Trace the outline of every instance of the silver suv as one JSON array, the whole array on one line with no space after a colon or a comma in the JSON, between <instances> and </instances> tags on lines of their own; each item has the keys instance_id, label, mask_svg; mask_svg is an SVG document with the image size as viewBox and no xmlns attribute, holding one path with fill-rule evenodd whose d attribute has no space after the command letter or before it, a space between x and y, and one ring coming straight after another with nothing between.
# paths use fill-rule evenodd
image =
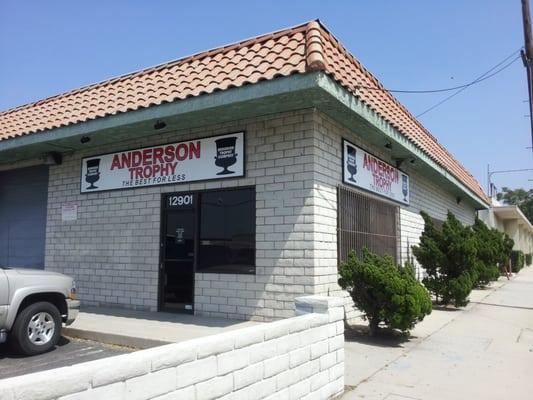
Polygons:
<instances>
[{"instance_id":1,"label":"silver suv","mask_svg":"<svg viewBox=\"0 0 533 400\"><path fill-rule=\"evenodd\" d=\"M76 299L76 289L74 280L66 275L48 271L27 269L15 269L0 267L0 343L6 341L8 334L17 350L28 355L32 355L45 352L56 345L61 335L62 322L68 325L72 323L78 314L80 303Z\"/></svg>"}]
</instances>

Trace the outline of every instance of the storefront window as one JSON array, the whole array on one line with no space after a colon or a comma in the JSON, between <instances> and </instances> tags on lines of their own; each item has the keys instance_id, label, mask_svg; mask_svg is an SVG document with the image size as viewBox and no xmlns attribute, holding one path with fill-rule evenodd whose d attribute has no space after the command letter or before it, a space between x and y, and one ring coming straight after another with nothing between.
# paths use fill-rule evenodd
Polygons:
<instances>
[{"instance_id":1,"label":"storefront window","mask_svg":"<svg viewBox=\"0 0 533 400\"><path fill-rule=\"evenodd\" d=\"M255 273L255 190L251 188L244 189L203 192L200 197L200 217L199 244L197 272L209 272L228 273L251 274Z\"/></svg>"}]
</instances>

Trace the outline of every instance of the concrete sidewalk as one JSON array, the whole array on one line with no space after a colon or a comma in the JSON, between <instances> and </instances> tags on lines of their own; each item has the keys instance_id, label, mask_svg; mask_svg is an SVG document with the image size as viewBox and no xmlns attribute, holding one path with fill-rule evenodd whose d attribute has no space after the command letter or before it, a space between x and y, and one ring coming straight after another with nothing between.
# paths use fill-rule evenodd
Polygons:
<instances>
[{"instance_id":1,"label":"concrete sidewalk","mask_svg":"<svg viewBox=\"0 0 533 400\"><path fill-rule=\"evenodd\" d=\"M488 289L472 291L470 304L463 310L436 310L415 328L409 341L402 343L383 340L378 341L358 336L350 339L349 334L345 343L346 381L347 388L343 399L450 399L467 398L500 399L504 398L529 399L533 390L533 381L530 377L533 371L533 267L523 270L510 281L501 278Z\"/></svg>"},{"instance_id":2,"label":"concrete sidewalk","mask_svg":"<svg viewBox=\"0 0 533 400\"><path fill-rule=\"evenodd\" d=\"M69 327L63 328L63 334L67 336L92 340L105 343L144 349L174 342L178 342L237 329L261 323L259 322L233 320L218 318L212 318L161 312L148 312L118 309L102 308L83 308L75 322Z\"/></svg>"}]
</instances>

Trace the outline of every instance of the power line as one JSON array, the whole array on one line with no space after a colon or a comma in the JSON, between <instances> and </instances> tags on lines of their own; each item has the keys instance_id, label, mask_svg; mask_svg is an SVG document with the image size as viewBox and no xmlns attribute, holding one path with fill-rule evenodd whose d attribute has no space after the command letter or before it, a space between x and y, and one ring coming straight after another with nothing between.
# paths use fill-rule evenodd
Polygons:
<instances>
[{"instance_id":1,"label":"power line","mask_svg":"<svg viewBox=\"0 0 533 400\"><path fill-rule=\"evenodd\" d=\"M420 94L425 94L452 91L469 87L473 85L488 79L492 77L506 68L511 64L515 62L521 56L517 56L517 58L512 60L510 64L488 76L484 76L511 58L516 54L520 52L521 49L518 49L510 55L493 67L488 71L480 77L468 83L454 87L438 89L426 90L401 90L381 88L379 87L356 86L356 89L374 90L385 91L392 93Z\"/></svg>"},{"instance_id":2,"label":"power line","mask_svg":"<svg viewBox=\"0 0 533 400\"><path fill-rule=\"evenodd\" d=\"M459 94L471 86L482 81L494 76L507 68L519 59L520 59L520 55L493 73L487 76L488 74L510 58L513 55L511 55L497 65L492 68L473 81L469 84L459 89L455 92L422 112L415 116L418 118L436 108Z\"/></svg>"}]
</instances>

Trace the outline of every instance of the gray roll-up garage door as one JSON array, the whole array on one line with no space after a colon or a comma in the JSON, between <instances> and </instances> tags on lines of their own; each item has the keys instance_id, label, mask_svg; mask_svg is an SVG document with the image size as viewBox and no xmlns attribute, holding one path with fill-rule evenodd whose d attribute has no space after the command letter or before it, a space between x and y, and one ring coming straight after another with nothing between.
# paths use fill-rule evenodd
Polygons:
<instances>
[{"instance_id":1,"label":"gray roll-up garage door","mask_svg":"<svg viewBox=\"0 0 533 400\"><path fill-rule=\"evenodd\" d=\"M6 171L0 171L0 265L13 267L44 268L46 221L48 186L48 166L40 166Z\"/></svg>"}]
</instances>

